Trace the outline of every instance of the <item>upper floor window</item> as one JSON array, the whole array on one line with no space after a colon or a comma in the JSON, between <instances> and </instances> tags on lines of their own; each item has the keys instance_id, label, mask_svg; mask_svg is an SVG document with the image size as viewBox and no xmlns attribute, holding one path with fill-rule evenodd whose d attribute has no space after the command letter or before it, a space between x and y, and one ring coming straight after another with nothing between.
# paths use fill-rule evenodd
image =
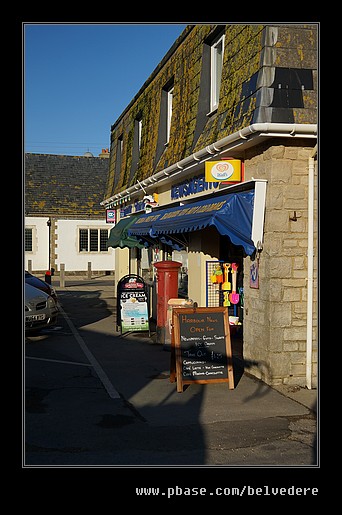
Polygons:
<instances>
[{"instance_id":1,"label":"upper floor window","mask_svg":"<svg viewBox=\"0 0 342 515\"><path fill-rule=\"evenodd\" d=\"M214 111L218 108L221 82L223 62L224 46L224 34L222 34L212 43L211 48L210 58L211 66L211 70L210 78L211 82L210 91L210 111Z\"/></svg>"},{"instance_id":2,"label":"upper floor window","mask_svg":"<svg viewBox=\"0 0 342 515\"><path fill-rule=\"evenodd\" d=\"M140 150L141 144L142 126L142 118L140 114L136 119L135 121L137 128L137 135L138 145L137 145L139 150Z\"/></svg>"},{"instance_id":3,"label":"upper floor window","mask_svg":"<svg viewBox=\"0 0 342 515\"><path fill-rule=\"evenodd\" d=\"M158 161L165 150L165 147L168 143L170 138L173 106L174 78L172 77L164 86L161 91L160 110L160 114L158 130L158 135L157 146L155 154L155 165Z\"/></svg>"},{"instance_id":4,"label":"upper floor window","mask_svg":"<svg viewBox=\"0 0 342 515\"><path fill-rule=\"evenodd\" d=\"M172 114L173 91L174 89L172 86L167 92L167 117L166 124L167 122L166 131L166 143L168 143L169 142Z\"/></svg>"},{"instance_id":5,"label":"upper floor window","mask_svg":"<svg viewBox=\"0 0 342 515\"><path fill-rule=\"evenodd\" d=\"M208 120L208 116L210 116L217 111L219 102L220 90L223 66L223 61L225 34L225 25L218 25L212 33L210 33L204 42L203 46L201 71L200 78L198 104L197 109L195 131L194 129L193 148L194 148L206 125Z\"/></svg>"},{"instance_id":6,"label":"upper floor window","mask_svg":"<svg viewBox=\"0 0 342 515\"><path fill-rule=\"evenodd\" d=\"M134 179L139 164L141 144L142 132L142 116L140 112L134 120L133 133L133 140L132 157L131 166L130 170L129 183Z\"/></svg>"},{"instance_id":7,"label":"upper floor window","mask_svg":"<svg viewBox=\"0 0 342 515\"><path fill-rule=\"evenodd\" d=\"M116 156L115 165L114 184L114 189L117 185L120 177L122 160L123 148L123 134L122 134L118 137L116 145Z\"/></svg>"},{"instance_id":8,"label":"upper floor window","mask_svg":"<svg viewBox=\"0 0 342 515\"><path fill-rule=\"evenodd\" d=\"M123 135L121 135L118 137L117 148L117 153L120 160L121 160L123 149Z\"/></svg>"}]
</instances>

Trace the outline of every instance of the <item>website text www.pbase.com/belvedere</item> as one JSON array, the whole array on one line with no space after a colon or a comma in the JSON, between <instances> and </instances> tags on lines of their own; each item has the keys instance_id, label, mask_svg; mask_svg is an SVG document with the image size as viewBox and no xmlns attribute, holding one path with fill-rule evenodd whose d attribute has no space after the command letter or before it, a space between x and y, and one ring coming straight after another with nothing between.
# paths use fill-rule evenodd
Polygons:
<instances>
[{"instance_id":1,"label":"website text www.pbase.com/belvedere","mask_svg":"<svg viewBox=\"0 0 342 515\"><path fill-rule=\"evenodd\" d=\"M217 487L213 489L209 489L205 487L193 487L189 488L176 486L167 488L168 489L150 488L136 488L135 492L137 496L165 496L168 498L175 496L237 496L274 496L278 495L283 496L315 496L319 495L319 491L317 487L299 487L294 485L287 487L273 487L265 485L258 487L247 485L239 487Z\"/></svg>"}]
</instances>

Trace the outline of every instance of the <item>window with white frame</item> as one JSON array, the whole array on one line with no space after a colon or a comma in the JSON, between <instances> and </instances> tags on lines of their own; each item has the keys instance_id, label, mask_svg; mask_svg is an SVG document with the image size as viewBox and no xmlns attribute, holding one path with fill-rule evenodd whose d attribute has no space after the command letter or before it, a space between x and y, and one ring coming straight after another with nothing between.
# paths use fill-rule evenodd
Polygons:
<instances>
[{"instance_id":1,"label":"window with white frame","mask_svg":"<svg viewBox=\"0 0 342 515\"><path fill-rule=\"evenodd\" d=\"M169 142L170 135L171 121L172 117L172 113L173 93L174 89L172 86L167 92L167 127L166 138L166 142Z\"/></svg>"},{"instance_id":2,"label":"window with white frame","mask_svg":"<svg viewBox=\"0 0 342 515\"><path fill-rule=\"evenodd\" d=\"M118 137L116 145L116 157L115 164L114 183L114 189L116 187L120 177L122 160L123 148L123 134L122 134Z\"/></svg>"},{"instance_id":3,"label":"window with white frame","mask_svg":"<svg viewBox=\"0 0 342 515\"><path fill-rule=\"evenodd\" d=\"M223 33L212 43L211 48L211 53L210 57L211 63L211 77L210 100L210 111L213 111L217 109L219 102L220 88L221 82L223 61L224 47L224 39L225 37Z\"/></svg>"},{"instance_id":4,"label":"window with white frame","mask_svg":"<svg viewBox=\"0 0 342 515\"><path fill-rule=\"evenodd\" d=\"M169 142L171 127L173 107L174 79L172 76L163 87L161 91L160 108L160 115L158 129L158 137L156 150L154 158L154 163L155 167L158 162Z\"/></svg>"},{"instance_id":5,"label":"window with white frame","mask_svg":"<svg viewBox=\"0 0 342 515\"><path fill-rule=\"evenodd\" d=\"M140 112L136 117L134 121L133 134L132 158L130 171L129 182L130 184L134 179L139 165L141 145L142 131L142 115Z\"/></svg>"},{"instance_id":6,"label":"window with white frame","mask_svg":"<svg viewBox=\"0 0 342 515\"><path fill-rule=\"evenodd\" d=\"M142 126L142 119L141 115L136 119L137 129L138 144L138 148L140 151L141 144Z\"/></svg>"},{"instance_id":7,"label":"window with white frame","mask_svg":"<svg viewBox=\"0 0 342 515\"><path fill-rule=\"evenodd\" d=\"M98 252L107 252L108 250L107 246L108 234L108 229L100 229L92 227L86 228L80 228L78 236L78 248L79 252L83 253Z\"/></svg>"},{"instance_id":8,"label":"window with white frame","mask_svg":"<svg viewBox=\"0 0 342 515\"><path fill-rule=\"evenodd\" d=\"M118 155L120 158L121 161L123 150L123 135L120 135L118 138L118 142L117 149Z\"/></svg>"}]
</instances>

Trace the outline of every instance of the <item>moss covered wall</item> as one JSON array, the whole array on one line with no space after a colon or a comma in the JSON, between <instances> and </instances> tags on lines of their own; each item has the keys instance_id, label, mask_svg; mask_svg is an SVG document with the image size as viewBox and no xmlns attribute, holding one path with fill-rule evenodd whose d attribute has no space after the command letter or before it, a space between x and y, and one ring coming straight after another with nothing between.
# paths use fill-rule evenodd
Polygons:
<instances>
[{"instance_id":1,"label":"moss covered wall","mask_svg":"<svg viewBox=\"0 0 342 515\"><path fill-rule=\"evenodd\" d=\"M159 171L183 159L196 151L253 123L259 122L296 123L317 123L317 25L282 25L276 26L254 25L223 25L225 36L225 47L219 105L217 111L207 116L196 141L195 137L198 114L201 80L202 74L207 72L203 67L203 48L211 34L217 29L217 25L196 25L187 27L174 47L158 66L121 116L112 126L109 170L105 198L120 192ZM172 122L169 142L159 160L155 162L159 125L161 94L163 88L173 77L174 81ZM130 177L132 159L134 124L139 113L142 117L142 140L138 167L133 177ZM117 139L123 135L123 148L120 173L115 174Z\"/></svg>"}]
</instances>

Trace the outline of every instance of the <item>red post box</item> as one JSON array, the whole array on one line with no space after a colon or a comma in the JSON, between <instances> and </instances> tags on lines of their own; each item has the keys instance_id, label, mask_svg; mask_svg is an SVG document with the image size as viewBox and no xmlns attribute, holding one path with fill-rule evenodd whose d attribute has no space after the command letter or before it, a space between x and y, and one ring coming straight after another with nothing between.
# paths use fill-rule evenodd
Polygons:
<instances>
[{"instance_id":1,"label":"red post box","mask_svg":"<svg viewBox=\"0 0 342 515\"><path fill-rule=\"evenodd\" d=\"M157 319L156 336L157 343L164 343L165 339L165 331L167 319L168 302L170 298L178 298L178 276L179 270L182 265L182 263L174 261L161 261L153 264L157 270L156 279L157 289L156 287L157 299Z\"/></svg>"}]
</instances>

